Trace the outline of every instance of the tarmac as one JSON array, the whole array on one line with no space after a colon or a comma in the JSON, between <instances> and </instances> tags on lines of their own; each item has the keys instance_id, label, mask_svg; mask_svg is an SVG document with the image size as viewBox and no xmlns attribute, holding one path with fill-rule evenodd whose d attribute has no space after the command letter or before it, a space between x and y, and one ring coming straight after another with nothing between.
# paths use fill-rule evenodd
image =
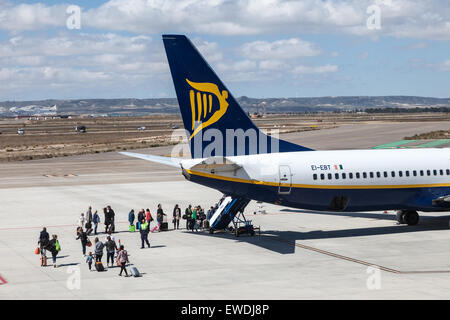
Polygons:
<instances>
[{"instance_id":1,"label":"tarmac","mask_svg":"<svg viewBox=\"0 0 450 320\"><path fill-rule=\"evenodd\" d=\"M267 204L263 204L264 213L254 213L262 208L252 200L245 213L262 232L252 237L244 235L237 238L231 234L186 231L184 219L180 225L183 229L174 231L171 222L173 206L178 203L183 211L189 203L207 208L217 202L222 195L214 190L185 181L180 170L114 153L97 154L2 164L0 168L0 300L33 299L168 299L172 300L189 299L201 300L220 299L450 299L450 242L449 215L445 213L423 213L417 226L396 225L395 212L369 212L347 213L300 210ZM80 240L76 240L76 224L79 216L89 205L98 210L103 221L102 208L110 204L115 211L117 222L115 237L129 251L131 263L144 275L140 278L118 277L119 267L109 268L104 272L89 271L82 255ZM418 123L358 124L317 131L288 134L282 137L315 149L343 149L370 148L417 133L449 128L445 122L421 123L418 131ZM151 248L140 249L140 235L128 231L127 215L130 209L150 208L153 215L160 202L169 220L170 231L149 234ZM40 231L44 225L50 234L57 234L62 248L57 260L58 268L39 266L39 256L34 254ZM160 155L170 153L171 146L133 151ZM99 238L105 240L104 227L101 223Z\"/></svg>"}]
</instances>

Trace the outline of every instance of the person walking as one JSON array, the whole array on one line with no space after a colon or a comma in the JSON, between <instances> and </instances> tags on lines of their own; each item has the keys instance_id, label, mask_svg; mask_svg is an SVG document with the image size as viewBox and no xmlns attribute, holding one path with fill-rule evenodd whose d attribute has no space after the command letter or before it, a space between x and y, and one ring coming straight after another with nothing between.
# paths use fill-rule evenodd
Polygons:
<instances>
[{"instance_id":1,"label":"person walking","mask_svg":"<svg viewBox=\"0 0 450 320\"><path fill-rule=\"evenodd\" d=\"M57 239L57 235L52 235L52 239L49 241L49 245L48 248L52 255L52 260L54 268L58 267L57 266L56 262L56 258L58 254L61 249L61 247L58 240Z\"/></svg>"},{"instance_id":2,"label":"person walking","mask_svg":"<svg viewBox=\"0 0 450 320\"><path fill-rule=\"evenodd\" d=\"M50 239L48 238L50 237L47 231L46 232L46 227L43 227L43 229L40 233L38 244L40 248L40 252L41 256L46 256L46 248L49 244Z\"/></svg>"},{"instance_id":3,"label":"person walking","mask_svg":"<svg viewBox=\"0 0 450 320\"><path fill-rule=\"evenodd\" d=\"M131 210L128 215L128 221L130 226L134 224L135 216L134 209L131 209Z\"/></svg>"},{"instance_id":4,"label":"person walking","mask_svg":"<svg viewBox=\"0 0 450 320\"><path fill-rule=\"evenodd\" d=\"M107 256L107 267L109 267L109 262L111 259L111 267L115 266L114 265L114 257L115 251L117 248L115 241L112 240L110 236L108 236L106 241L105 244Z\"/></svg>"},{"instance_id":5,"label":"person walking","mask_svg":"<svg viewBox=\"0 0 450 320\"><path fill-rule=\"evenodd\" d=\"M85 220L84 213L81 213L81 215L78 220L78 227L80 227L84 228L85 226L86 218Z\"/></svg>"},{"instance_id":6,"label":"person walking","mask_svg":"<svg viewBox=\"0 0 450 320\"><path fill-rule=\"evenodd\" d=\"M195 227L196 227L197 213L198 208L196 206L192 212L192 219L191 226L193 232Z\"/></svg>"},{"instance_id":7,"label":"person walking","mask_svg":"<svg viewBox=\"0 0 450 320\"><path fill-rule=\"evenodd\" d=\"M149 208L147 208L145 214L145 218L146 220L149 224L150 227L150 224L153 220L153 218L150 212Z\"/></svg>"},{"instance_id":8,"label":"person walking","mask_svg":"<svg viewBox=\"0 0 450 320\"><path fill-rule=\"evenodd\" d=\"M103 254L104 244L100 241L99 240L97 236L94 241L95 247L95 256L96 262L101 262Z\"/></svg>"},{"instance_id":9,"label":"person walking","mask_svg":"<svg viewBox=\"0 0 450 320\"><path fill-rule=\"evenodd\" d=\"M129 263L128 255L126 250L124 249L124 245L120 245L120 250L118 254L117 259L120 264L121 269L119 275L120 276L121 276L123 271L125 271L125 276L128 277L128 274L126 268L126 263Z\"/></svg>"},{"instance_id":10,"label":"person walking","mask_svg":"<svg viewBox=\"0 0 450 320\"><path fill-rule=\"evenodd\" d=\"M104 209L103 207L104 216L105 222L104 220L105 228L105 233L107 233L109 229L109 227L111 223L110 217L106 207Z\"/></svg>"},{"instance_id":11,"label":"person walking","mask_svg":"<svg viewBox=\"0 0 450 320\"><path fill-rule=\"evenodd\" d=\"M90 206L89 206L85 216L87 221L87 222L92 223L93 221L92 207Z\"/></svg>"},{"instance_id":12,"label":"person walking","mask_svg":"<svg viewBox=\"0 0 450 320\"><path fill-rule=\"evenodd\" d=\"M160 230L164 219L164 216L166 216L166 214L164 214L161 204L158 204L157 215L158 231L158 232L162 231Z\"/></svg>"},{"instance_id":13,"label":"person walking","mask_svg":"<svg viewBox=\"0 0 450 320\"><path fill-rule=\"evenodd\" d=\"M107 208L109 215L111 226L110 230L114 233L115 231L115 213L113 209L108 204Z\"/></svg>"},{"instance_id":14,"label":"person walking","mask_svg":"<svg viewBox=\"0 0 450 320\"><path fill-rule=\"evenodd\" d=\"M77 236L76 240L81 240L82 250L83 256L86 256L86 248L88 241L88 237L86 231L85 233L81 227L78 227L77 230Z\"/></svg>"},{"instance_id":15,"label":"person walking","mask_svg":"<svg viewBox=\"0 0 450 320\"><path fill-rule=\"evenodd\" d=\"M190 228L190 223L192 219L192 206L190 203L187 209L186 207L185 213L186 217L186 230L189 230Z\"/></svg>"},{"instance_id":16,"label":"person walking","mask_svg":"<svg viewBox=\"0 0 450 320\"><path fill-rule=\"evenodd\" d=\"M100 217L97 212L97 211L96 209L93 215L94 230L94 234L96 235L98 234L97 231L98 225L100 222Z\"/></svg>"},{"instance_id":17,"label":"person walking","mask_svg":"<svg viewBox=\"0 0 450 320\"><path fill-rule=\"evenodd\" d=\"M88 265L89 270L92 271L92 265L93 259L92 252L89 252L87 257L86 258L86 262Z\"/></svg>"},{"instance_id":18,"label":"person walking","mask_svg":"<svg viewBox=\"0 0 450 320\"><path fill-rule=\"evenodd\" d=\"M179 222L181 218L181 210L178 205L179 204L176 204L173 211L173 218L174 230L179 229Z\"/></svg>"},{"instance_id":19,"label":"person walking","mask_svg":"<svg viewBox=\"0 0 450 320\"><path fill-rule=\"evenodd\" d=\"M150 244L148 240L148 236L150 229L150 224L144 219L143 219L140 224L141 243L141 249L144 249L144 243L146 243L148 247L149 248L150 248Z\"/></svg>"}]
</instances>

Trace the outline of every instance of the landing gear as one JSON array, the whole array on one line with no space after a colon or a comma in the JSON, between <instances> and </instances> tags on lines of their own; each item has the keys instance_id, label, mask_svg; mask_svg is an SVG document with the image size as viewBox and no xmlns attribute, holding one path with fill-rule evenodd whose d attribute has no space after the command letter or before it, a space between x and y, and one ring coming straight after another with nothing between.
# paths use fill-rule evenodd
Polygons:
<instances>
[{"instance_id":1,"label":"landing gear","mask_svg":"<svg viewBox=\"0 0 450 320\"><path fill-rule=\"evenodd\" d=\"M419 221L419 216L417 212L416 211L408 210L400 210L398 211L397 212L397 220L399 224L401 224L416 225Z\"/></svg>"}]
</instances>

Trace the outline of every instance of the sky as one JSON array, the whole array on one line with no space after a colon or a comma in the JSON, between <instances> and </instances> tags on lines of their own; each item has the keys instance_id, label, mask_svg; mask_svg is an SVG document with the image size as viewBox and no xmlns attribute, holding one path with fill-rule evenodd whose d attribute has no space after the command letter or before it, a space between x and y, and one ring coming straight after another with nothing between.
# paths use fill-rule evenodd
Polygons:
<instances>
[{"instance_id":1,"label":"sky","mask_svg":"<svg viewBox=\"0 0 450 320\"><path fill-rule=\"evenodd\" d=\"M176 97L161 38L162 34L187 34L235 97L244 96L257 98L282 97L356 96L405 95L450 98L450 2L446 0L208 0L146 0L20 1L0 0L0 101L15 100L114 98L155 98Z\"/></svg>"}]
</instances>

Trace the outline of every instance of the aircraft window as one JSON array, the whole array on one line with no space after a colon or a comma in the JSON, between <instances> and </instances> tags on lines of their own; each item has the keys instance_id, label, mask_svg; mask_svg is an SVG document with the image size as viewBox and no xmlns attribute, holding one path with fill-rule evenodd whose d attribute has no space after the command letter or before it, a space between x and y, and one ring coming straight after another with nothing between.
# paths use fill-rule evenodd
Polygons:
<instances>
[{"instance_id":1,"label":"aircraft window","mask_svg":"<svg viewBox=\"0 0 450 320\"><path fill-rule=\"evenodd\" d=\"M346 179L346 173L342 173L342 179Z\"/></svg>"},{"instance_id":2,"label":"aircraft window","mask_svg":"<svg viewBox=\"0 0 450 320\"><path fill-rule=\"evenodd\" d=\"M439 169L439 174L442 175L444 174L442 168L440 171Z\"/></svg>"},{"instance_id":3,"label":"aircraft window","mask_svg":"<svg viewBox=\"0 0 450 320\"><path fill-rule=\"evenodd\" d=\"M406 171L405 172L406 177L409 177L410 175L409 171L408 170Z\"/></svg>"},{"instance_id":4,"label":"aircraft window","mask_svg":"<svg viewBox=\"0 0 450 320\"><path fill-rule=\"evenodd\" d=\"M376 172L377 179L378 178L382 177L381 176L381 173L380 172Z\"/></svg>"},{"instance_id":5,"label":"aircraft window","mask_svg":"<svg viewBox=\"0 0 450 320\"><path fill-rule=\"evenodd\" d=\"M449 175L450 175L450 169L446 169L446 174Z\"/></svg>"},{"instance_id":6,"label":"aircraft window","mask_svg":"<svg viewBox=\"0 0 450 320\"><path fill-rule=\"evenodd\" d=\"M339 174L337 173L335 173L335 179L339 179Z\"/></svg>"},{"instance_id":7,"label":"aircraft window","mask_svg":"<svg viewBox=\"0 0 450 320\"><path fill-rule=\"evenodd\" d=\"M365 172L363 172L363 178L367 178L367 173Z\"/></svg>"},{"instance_id":8,"label":"aircraft window","mask_svg":"<svg viewBox=\"0 0 450 320\"><path fill-rule=\"evenodd\" d=\"M328 173L328 179L331 180L332 178L332 174L330 173Z\"/></svg>"},{"instance_id":9,"label":"aircraft window","mask_svg":"<svg viewBox=\"0 0 450 320\"><path fill-rule=\"evenodd\" d=\"M313 174L313 180L317 180L317 174Z\"/></svg>"},{"instance_id":10,"label":"aircraft window","mask_svg":"<svg viewBox=\"0 0 450 320\"><path fill-rule=\"evenodd\" d=\"M325 178L325 174L321 174L320 176L321 180L324 180Z\"/></svg>"},{"instance_id":11,"label":"aircraft window","mask_svg":"<svg viewBox=\"0 0 450 320\"><path fill-rule=\"evenodd\" d=\"M386 179L388 176L388 174L385 170L383 174Z\"/></svg>"},{"instance_id":12,"label":"aircraft window","mask_svg":"<svg viewBox=\"0 0 450 320\"><path fill-rule=\"evenodd\" d=\"M391 174L392 177L395 177L395 171L392 171Z\"/></svg>"},{"instance_id":13,"label":"aircraft window","mask_svg":"<svg viewBox=\"0 0 450 320\"><path fill-rule=\"evenodd\" d=\"M360 173L358 172L356 173L355 174L357 179L361 178L360 177Z\"/></svg>"},{"instance_id":14,"label":"aircraft window","mask_svg":"<svg viewBox=\"0 0 450 320\"><path fill-rule=\"evenodd\" d=\"M402 177L403 176L403 172L401 171L399 171L399 177Z\"/></svg>"},{"instance_id":15,"label":"aircraft window","mask_svg":"<svg viewBox=\"0 0 450 320\"><path fill-rule=\"evenodd\" d=\"M349 179L353 179L353 173L349 173Z\"/></svg>"},{"instance_id":16,"label":"aircraft window","mask_svg":"<svg viewBox=\"0 0 450 320\"><path fill-rule=\"evenodd\" d=\"M420 170L420 176L424 176L424 171L422 170Z\"/></svg>"},{"instance_id":17,"label":"aircraft window","mask_svg":"<svg viewBox=\"0 0 450 320\"><path fill-rule=\"evenodd\" d=\"M370 178L374 178L374 173L372 172L369 173L370 177Z\"/></svg>"},{"instance_id":18,"label":"aircraft window","mask_svg":"<svg viewBox=\"0 0 450 320\"><path fill-rule=\"evenodd\" d=\"M427 170L427 175L430 176L431 175L431 171L429 170Z\"/></svg>"},{"instance_id":19,"label":"aircraft window","mask_svg":"<svg viewBox=\"0 0 450 320\"><path fill-rule=\"evenodd\" d=\"M413 176L417 176L417 171L415 170L413 170Z\"/></svg>"},{"instance_id":20,"label":"aircraft window","mask_svg":"<svg viewBox=\"0 0 450 320\"><path fill-rule=\"evenodd\" d=\"M433 175L437 175L437 170L433 170Z\"/></svg>"}]
</instances>

